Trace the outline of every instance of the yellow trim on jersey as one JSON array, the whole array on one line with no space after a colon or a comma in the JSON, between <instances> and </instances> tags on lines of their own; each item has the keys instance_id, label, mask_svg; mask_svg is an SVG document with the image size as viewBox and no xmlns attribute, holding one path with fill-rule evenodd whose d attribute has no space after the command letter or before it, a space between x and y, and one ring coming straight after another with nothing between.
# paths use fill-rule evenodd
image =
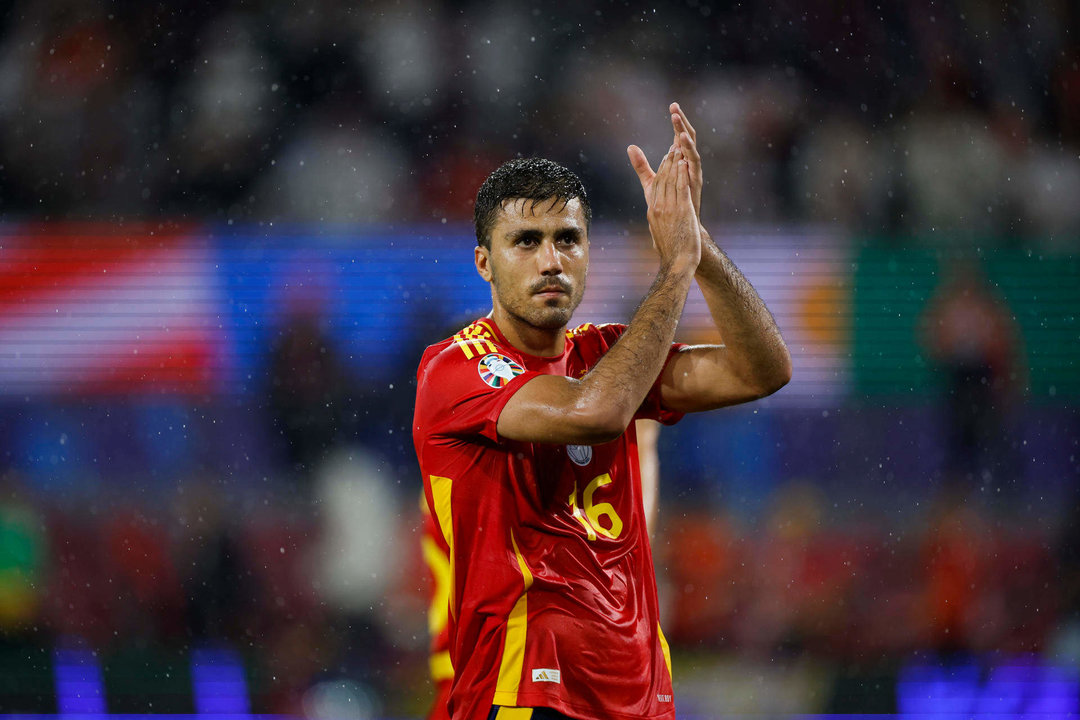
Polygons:
<instances>
[{"instance_id":1,"label":"yellow trim on jersey","mask_svg":"<svg viewBox=\"0 0 1080 720\"><path fill-rule=\"evenodd\" d=\"M490 333L489 337L494 337L494 329L492 326L492 321L487 318L481 318L474 323L474 325L481 327L489 333Z\"/></svg>"},{"instance_id":2,"label":"yellow trim on jersey","mask_svg":"<svg viewBox=\"0 0 1080 720\"><path fill-rule=\"evenodd\" d=\"M449 651L442 651L442 652L431 655L429 661L429 668L432 679L436 682L452 679L454 675L454 670L450 658Z\"/></svg>"},{"instance_id":3,"label":"yellow trim on jersey","mask_svg":"<svg viewBox=\"0 0 1080 720\"><path fill-rule=\"evenodd\" d=\"M518 548L515 537L511 530L511 539L518 565L523 577L524 583L524 589L526 592L530 589L533 582L533 576L526 564L523 557Z\"/></svg>"},{"instance_id":4,"label":"yellow trim on jersey","mask_svg":"<svg viewBox=\"0 0 1080 720\"><path fill-rule=\"evenodd\" d=\"M447 626L450 589L450 561L448 557L431 537L424 535L421 540L423 557L434 578L435 586L428 612L428 626L429 634L433 637L437 636Z\"/></svg>"},{"instance_id":5,"label":"yellow trim on jersey","mask_svg":"<svg viewBox=\"0 0 1080 720\"><path fill-rule=\"evenodd\" d=\"M453 336L454 341L464 353L467 359L472 359L475 355L479 356L491 352L497 352L497 348L492 341L493 337L489 327L479 321L463 329Z\"/></svg>"},{"instance_id":6,"label":"yellow trim on jersey","mask_svg":"<svg viewBox=\"0 0 1080 720\"><path fill-rule=\"evenodd\" d=\"M456 575L455 566L453 531L451 508L451 498L452 482L450 478L433 476L429 476L437 522L446 542L449 552L448 607L450 615L456 618L455 599L453 589Z\"/></svg>"},{"instance_id":7,"label":"yellow trim on jersey","mask_svg":"<svg viewBox=\"0 0 1080 720\"><path fill-rule=\"evenodd\" d=\"M527 627L527 593L523 593L518 599L507 620L505 642L495 691L492 704L516 705L523 666L525 640Z\"/></svg>"},{"instance_id":8,"label":"yellow trim on jersey","mask_svg":"<svg viewBox=\"0 0 1080 720\"><path fill-rule=\"evenodd\" d=\"M566 331L566 336L569 338L582 334L588 331L595 326L591 323L585 323L575 328Z\"/></svg>"},{"instance_id":9,"label":"yellow trim on jersey","mask_svg":"<svg viewBox=\"0 0 1080 720\"><path fill-rule=\"evenodd\" d=\"M534 708L500 707L497 713L495 720L531 720Z\"/></svg>"},{"instance_id":10,"label":"yellow trim on jersey","mask_svg":"<svg viewBox=\"0 0 1080 720\"><path fill-rule=\"evenodd\" d=\"M523 577L524 589L511 611L507 621L504 645L496 687L492 704L517 706L517 698L522 674L527 627L527 593L533 581L533 575L526 565L517 545L516 540L511 530L511 539L516 559Z\"/></svg>"},{"instance_id":11,"label":"yellow trim on jersey","mask_svg":"<svg viewBox=\"0 0 1080 720\"><path fill-rule=\"evenodd\" d=\"M667 641L663 633L662 629L658 623L657 627L659 639L664 658L669 672L669 678L671 678L673 683L672 667L670 649Z\"/></svg>"},{"instance_id":12,"label":"yellow trim on jersey","mask_svg":"<svg viewBox=\"0 0 1080 720\"><path fill-rule=\"evenodd\" d=\"M492 337L489 331L482 325L475 325L471 336L475 338L474 345L479 348L482 352L497 352L497 347L491 342Z\"/></svg>"},{"instance_id":13,"label":"yellow trim on jersey","mask_svg":"<svg viewBox=\"0 0 1080 720\"><path fill-rule=\"evenodd\" d=\"M463 351L467 359L472 359L473 353L466 342L466 338L460 333L453 335L453 339L461 350Z\"/></svg>"}]
</instances>

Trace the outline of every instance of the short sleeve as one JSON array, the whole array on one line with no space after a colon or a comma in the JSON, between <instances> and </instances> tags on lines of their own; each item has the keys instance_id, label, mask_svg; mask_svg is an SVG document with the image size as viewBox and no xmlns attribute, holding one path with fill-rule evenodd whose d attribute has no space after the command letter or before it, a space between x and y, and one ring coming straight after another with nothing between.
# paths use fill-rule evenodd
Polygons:
<instances>
[{"instance_id":1,"label":"short sleeve","mask_svg":"<svg viewBox=\"0 0 1080 720\"><path fill-rule=\"evenodd\" d=\"M663 405L661 395L661 383L664 370L675 354L682 351L687 345L680 343L673 343L666 360L664 366L643 402L635 414L635 419L649 419L656 420L665 425L673 425L683 418L685 413L670 409Z\"/></svg>"},{"instance_id":2,"label":"short sleeve","mask_svg":"<svg viewBox=\"0 0 1080 720\"><path fill-rule=\"evenodd\" d=\"M663 368L645 399L635 414L635 419L649 419L656 420L666 425L672 425L681 420L685 413L672 410L664 406L661 399L661 378L663 374ZM599 351L604 354L611 348L626 329L627 325L611 323L598 326L595 329L601 344ZM673 343L669 351L664 368L676 353L680 352L688 346L683 343Z\"/></svg>"},{"instance_id":3,"label":"short sleeve","mask_svg":"<svg viewBox=\"0 0 1080 720\"><path fill-rule=\"evenodd\" d=\"M417 417L426 423L432 433L445 436L465 437L480 435L494 442L500 441L496 428L499 415L512 396L530 380L541 373L525 369L516 357L505 351L467 357L458 346L451 344L421 370L418 377L417 400Z\"/></svg>"}]
</instances>

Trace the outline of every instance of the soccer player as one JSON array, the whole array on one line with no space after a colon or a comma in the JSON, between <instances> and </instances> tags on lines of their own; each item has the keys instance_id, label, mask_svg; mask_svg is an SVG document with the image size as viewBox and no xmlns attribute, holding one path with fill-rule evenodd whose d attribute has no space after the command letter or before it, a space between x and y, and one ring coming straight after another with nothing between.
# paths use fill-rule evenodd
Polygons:
<instances>
[{"instance_id":1,"label":"soccer player","mask_svg":"<svg viewBox=\"0 0 1080 720\"><path fill-rule=\"evenodd\" d=\"M637 146L627 150L646 197L650 234L660 259L656 279L628 325L567 326L583 295L589 252L590 207L584 187L574 173L546 159L512 160L494 171L480 187L475 208L477 272L492 286L492 313L425 351L419 367L413 434L429 510L450 556L448 626L453 677L447 709L454 720L572 718L583 720L674 718L669 652L659 624L655 579L643 508L633 419L648 418L671 424L683 415L756 399L776 391L790 379L790 357L774 321L753 288L704 230L699 220L702 173L695 132L676 103L670 109L676 139L655 171ZM673 343L676 326L695 275L724 344L692 346Z\"/></svg>"}]
</instances>

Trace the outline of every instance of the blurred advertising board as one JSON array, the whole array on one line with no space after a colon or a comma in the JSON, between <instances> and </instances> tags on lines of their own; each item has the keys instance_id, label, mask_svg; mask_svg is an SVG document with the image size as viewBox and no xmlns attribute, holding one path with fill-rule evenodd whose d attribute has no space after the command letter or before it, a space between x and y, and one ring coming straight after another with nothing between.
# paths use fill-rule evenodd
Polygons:
<instances>
[{"instance_id":1,"label":"blurred advertising board","mask_svg":"<svg viewBox=\"0 0 1080 720\"><path fill-rule=\"evenodd\" d=\"M358 382L377 386L410 378L422 348L490 310L490 290L473 269L474 236L461 226L350 227L346 226L208 227L146 224L10 225L0 229L0 394L10 397L103 394L231 395L262 392L272 345L297 318L314 319ZM726 230L716 238L763 297L785 335L794 359L794 379L768 405L833 408L850 396L925 396L936 387L933 369L918 338L920 318L943 277L946 263L936 251L871 242L861 247L827 231L789 230L773 231ZM1075 396L1080 390L1080 257L1043 257L1019 249L980 253L976 261L1018 327L1023 361L1035 397ZM593 229L591 264L585 299L573 322L627 322L652 280L657 260L646 235L601 226ZM719 341L701 292L693 289L677 337L690 343Z\"/></svg>"},{"instance_id":2,"label":"blurred advertising board","mask_svg":"<svg viewBox=\"0 0 1080 720\"><path fill-rule=\"evenodd\" d=\"M7 226L0 232L0 393L10 396L135 393L208 393L220 388L224 335L218 319L223 303L211 245L194 228L167 224L67 224Z\"/></svg>"},{"instance_id":3,"label":"blurred advertising board","mask_svg":"<svg viewBox=\"0 0 1080 720\"><path fill-rule=\"evenodd\" d=\"M206 228L153 225L64 224L3 229L0 256L0 393L10 396L106 394L240 394L261 391L269 350L279 333L296 317L316 317L355 375L366 382L390 382L411 372L423 347L490 309L490 288L475 274L472 249L476 241L467 228ZM718 238L773 310L795 356L797 375L778 400L803 404L836 402L850 384L847 250L828 236L801 234L737 234ZM657 262L647 237L597 227L585 300L574 322L626 322L651 283ZM705 299L694 289L687 304L678 339L688 342L717 342Z\"/></svg>"}]
</instances>

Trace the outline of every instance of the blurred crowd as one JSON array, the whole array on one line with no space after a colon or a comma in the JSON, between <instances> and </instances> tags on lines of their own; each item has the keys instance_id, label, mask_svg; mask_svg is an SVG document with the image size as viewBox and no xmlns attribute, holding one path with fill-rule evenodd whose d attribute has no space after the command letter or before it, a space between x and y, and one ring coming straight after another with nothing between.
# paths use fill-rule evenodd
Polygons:
<instances>
[{"instance_id":1,"label":"blurred crowd","mask_svg":"<svg viewBox=\"0 0 1080 720\"><path fill-rule=\"evenodd\" d=\"M642 215L638 188L625 157L625 145L638 142L654 157L668 145L667 103L678 98L699 128L706 165L705 209L712 220L727 222L823 221L871 234L902 232L946 238L1028 235L1062 244L1080 222L1080 65L1080 13L1073 2L1035 0L721 4L693 0L672 4L588 0L564 6L517 2L283 2L279 0L119 3L100 0L15 0L0 18L0 210L9 218L177 218L276 221L416 222L469 219L476 186L495 165L516 154L552 156L583 173L601 219L624 221Z\"/></svg>"},{"instance_id":2,"label":"blurred crowd","mask_svg":"<svg viewBox=\"0 0 1080 720\"><path fill-rule=\"evenodd\" d=\"M407 578L405 565L389 567L413 539L409 521L360 463L344 478L328 469L312 502L298 502L293 494L239 493L211 474L185 479L170 492L144 494L136 499L105 490L91 506L33 492L11 471L0 478L0 661L15 654L50 653L53 648L84 647L94 650L107 676L132 648L159 660L121 672L119 691L136 697L158 681L155 668L198 647L230 647L239 653L247 670L251 707L256 711L305 715L313 686L326 679L359 681L379 698L399 703L424 696L424 600L391 611L384 596L391 580L418 587L419 559ZM5 709L50 711L54 706L51 694L26 700L31 705L15 708L10 686L0 691ZM179 684L169 702L174 712L190 712L192 688ZM0 663L4 672L30 676L26 664L12 668ZM108 697L107 708L117 712L118 698ZM146 696L133 709L149 710ZM349 512L348 525L335 519ZM49 677L48 664L38 670Z\"/></svg>"},{"instance_id":3,"label":"blurred crowd","mask_svg":"<svg viewBox=\"0 0 1080 720\"><path fill-rule=\"evenodd\" d=\"M429 589L416 532L421 523L419 503L398 503L382 494L364 461L323 471L313 506L298 508L294 500L227 497L212 478L191 479L166 501L112 501L99 511L27 495L13 474L4 476L0 518L0 651L79 642L97 650L105 667L131 647L166 657L180 649L225 643L241 652L248 667L253 711L310 715L311 689L323 682L359 682L377 710L391 716L420 715L428 693L425 613ZM765 665L810 660L822 669L871 665L897 668L909 657L1041 656L1065 664L1080 663L1080 575L1075 516L1063 533L1008 524L956 496L941 496L928 513L905 526L872 518L840 524L828 521L827 498L812 484L793 482L774 493L763 521L753 525L728 514L675 504L662 509L655 547L666 633L683 669L691 670L697 658L727 654Z\"/></svg>"}]
</instances>

